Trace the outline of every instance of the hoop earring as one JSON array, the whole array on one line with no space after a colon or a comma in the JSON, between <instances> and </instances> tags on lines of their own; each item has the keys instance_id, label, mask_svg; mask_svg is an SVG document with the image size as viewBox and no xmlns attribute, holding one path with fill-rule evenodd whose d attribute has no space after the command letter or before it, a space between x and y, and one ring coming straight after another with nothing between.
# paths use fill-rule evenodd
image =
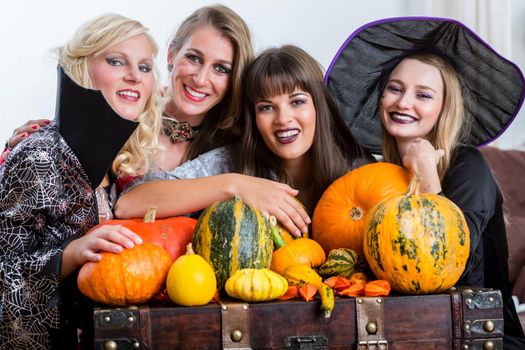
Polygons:
<instances>
[{"instance_id":1,"label":"hoop earring","mask_svg":"<svg viewBox=\"0 0 525 350\"><path fill-rule=\"evenodd\" d=\"M171 73L173 69L173 64L168 64L167 67L168 71Z\"/></svg>"}]
</instances>

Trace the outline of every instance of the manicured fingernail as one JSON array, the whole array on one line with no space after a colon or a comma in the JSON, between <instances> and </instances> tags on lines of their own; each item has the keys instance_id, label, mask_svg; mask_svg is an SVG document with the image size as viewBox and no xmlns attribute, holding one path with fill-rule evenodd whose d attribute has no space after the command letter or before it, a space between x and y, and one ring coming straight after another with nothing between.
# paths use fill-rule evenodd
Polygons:
<instances>
[{"instance_id":1,"label":"manicured fingernail","mask_svg":"<svg viewBox=\"0 0 525 350\"><path fill-rule=\"evenodd\" d=\"M50 124L51 121L49 120L45 120L47 121L42 122L47 125Z\"/></svg>"},{"instance_id":2,"label":"manicured fingernail","mask_svg":"<svg viewBox=\"0 0 525 350\"><path fill-rule=\"evenodd\" d=\"M304 227L302 230L303 233L307 233L308 231L308 227Z\"/></svg>"},{"instance_id":3,"label":"manicured fingernail","mask_svg":"<svg viewBox=\"0 0 525 350\"><path fill-rule=\"evenodd\" d=\"M96 261L101 261L102 258L101 255L96 255L95 258Z\"/></svg>"},{"instance_id":4,"label":"manicured fingernail","mask_svg":"<svg viewBox=\"0 0 525 350\"><path fill-rule=\"evenodd\" d=\"M120 246L116 246L114 250L118 253L122 251L122 247Z\"/></svg>"},{"instance_id":5,"label":"manicured fingernail","mask_svg":"<svg viewBox=\"0 0 525 350\"><path fill-rule=\"evenodd\" d=\"M38 129L38 125L33 125L32 128L33 129L35 130Z\"/></svg>"},{"instance_id":6,"label":"manicured fingernail","mask_svg":"<svg viewBox=\"0 0 525 350\"><path fill-rule=\"evenodd\" d=\"M132 242L127 242L126 244L126 248L130 249L131 248L134 246Z\"/></svg>"},{"instance_id":7,"label":"manicured fingernail","mask_svg":"<svg viewBox=\"0 0 525 350\"><path fill-rule=\"evenodd\" d=\"M301 236L301 232L299 230L295 230L297 231L294 231L294 236L299 237Z\"/></svg>"},{"instance_id":8,"label":"manicured fingernail","mask_svg":"<svg viewBox=\"0 0 525 350\"><path fill-rule=\"evenodd\" d=\"M28 134L26 133L24 133L19 136L22 138L24 138L28 136Z\"/></svg>"},{"instance_id":9,"label":"manicured fingernail","mask_svg":"<svg viewBox=\"0 0 525 350\"><path fill-rule=\"evenodd\" d=\"M144 241L140 238L139 237L136 241L137 244L142 244L143 242Z\"/></svg>"},{"instance_id":10,"label":"manicured fingernail","mask_svg":"<svg viewBox=\"0 0 525 350\"><path fill-rule=\"evenodd\" d=\"M311 219L309 218L310 217L306 218L306 223L309 224L311 223Z\"/></svg>"}]
</instances>

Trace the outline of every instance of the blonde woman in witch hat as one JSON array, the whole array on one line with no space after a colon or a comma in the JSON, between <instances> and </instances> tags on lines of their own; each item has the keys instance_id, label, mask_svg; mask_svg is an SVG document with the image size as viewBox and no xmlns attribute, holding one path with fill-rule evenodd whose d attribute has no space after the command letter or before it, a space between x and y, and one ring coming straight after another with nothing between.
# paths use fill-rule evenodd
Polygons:
<instances>
[{"instance_id":1,"label":"blonde woman in witch hat","mask_svg":"<svg viewBox=\"0 0 525 350\"><path fill-rule=\"evenodd\" d=\"M424 191L441 194L452 200L462 209L470 229L471 247L469 260L458 285L488 287L501 290L504 304L504 344L507 349L525 349L524 335L511 298L511 288L508 275L508 249L502 205L503 199L499 188L485 159L476 147L490 142L501 134L515 118L523 100L523 75L516 66L499 55L463 24L453 20L437 18L400 18L383 20L366 25L350 36L333 61L325 80L342 106L344 117L358 140L371 152L383 155L385 160L401 165L422 176Z\"/></svg>"}]
</instances>

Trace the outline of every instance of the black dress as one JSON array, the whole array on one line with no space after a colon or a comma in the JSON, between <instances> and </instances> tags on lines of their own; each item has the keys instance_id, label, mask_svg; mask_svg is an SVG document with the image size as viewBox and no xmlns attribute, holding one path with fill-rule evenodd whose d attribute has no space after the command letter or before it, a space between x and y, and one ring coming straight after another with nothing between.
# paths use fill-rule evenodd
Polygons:
<instances>
[{"instance_id":1,"label":"black dress","mask_svg":"<svg viewBox=\"0 0 525 350\"><path fill-rule=\"evenodd\" d=\"M58 132L57 127L52 124L34 134L14 149L0 169L0 339L1 349L34 349L69 348L76 345L77 336L76 331L77 326L70 315L76 313L75 307L78 301L75 277L71 276L62 282L60 277L62 249L69 241L82 235L98 222L96 201L94 191L85 172L74 153ZM61 312L71 313L66 318Z\"/></svg>"},{"instance_id":2,"label":"black dress","mask_svg":"<svg viewBox=\"0 0 525 350\"><path fill-rule=\"evenodd\" d=\"M504 304L504 331L506 335L504 339L506 349L525 349L525 337L511 297L511 288L508 272L508 246L502 206L503 202L502 194L486 160L480 151L471 146L461 145L455 151L449 168L442 184L444 195L460 207L463 212L470 231L470 255L466 269L457 284L462 285L481 286L501 290Z\"/></svg>"}]
</instances>

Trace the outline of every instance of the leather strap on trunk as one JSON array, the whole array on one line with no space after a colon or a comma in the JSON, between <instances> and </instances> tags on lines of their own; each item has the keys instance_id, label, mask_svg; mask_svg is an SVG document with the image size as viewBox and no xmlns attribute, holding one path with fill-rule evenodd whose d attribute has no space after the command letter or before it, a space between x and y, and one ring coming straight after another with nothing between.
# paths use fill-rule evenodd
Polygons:
<instances>
[{"instance_id":1,"label":"leather strap on trunk","mask_svg":"<svg viewBox=\"0 0 525 350\"><path fill-rule=\"evenodd\" d=\"M144 306L139 308L140 320L140 331L141 345L141 349L150 349L151 345L151 335L150 320L150 316L149 307Z\"/></svg>"},{"instance_id":2,"label":"leather strap on trunk","mask_svg":"<svg viewBox=\"0 0 525 350\"><path fill-rule=\"evenodd\" d=\"M221 314L222 336L223 349L228 350L251 350L250 339L250 333L249 304L247 303L227 302L229 303L221 303Z\"/></svg>"},{"instance_id":3,"label":"leather strap on trunk","mask_svg":"<svg viewBox=\"0 0 525 350\"><path fill-rule=\"evenodd\" d=\"M358 345L357 350L363 350L367 349L376 350L388 350L388 345L384 335L384 317L383 298L379 297L361 297L356 299L357 334L358 335L357 342Z\"/></svg>"}]
</instances>

